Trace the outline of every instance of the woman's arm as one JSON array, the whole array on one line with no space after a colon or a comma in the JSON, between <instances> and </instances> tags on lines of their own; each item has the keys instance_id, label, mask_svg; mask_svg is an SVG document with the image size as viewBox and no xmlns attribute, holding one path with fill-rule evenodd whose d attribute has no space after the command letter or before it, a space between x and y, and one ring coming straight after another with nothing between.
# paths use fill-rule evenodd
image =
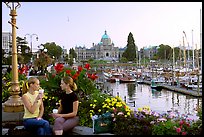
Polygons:
<instances>
[{"instance_id":1,"label":"woman's arm","mask_svg":"<svg viewBox=\"0 0 204 137\"><path fill-rule=\"evenodd\" d=\"M41 100L42 102L40 106L40 112L38 118L42 118L42 117L44 113L44 107L43 100Z\"/></svg>"},{"instance_id":2,"label":"woman's arm","mask_svg":"<svg viewBox=\"0 0 204 137\"><path fill-rule=\"evenodd\" d=\"M58 113L61 113L62 109L61 100L59 102Z\"/></svg>"},{"instance_id":3,"label":"woman's arm","mask_svg":"<svg viewBox=\"0 0 204 137\"><path fill-rule=\"evenodd\" d=\"M23 95L22 98L23 103L30 113L34 114L34 113L37 108L38 104L38 99L39 99L37 96L33 104L31 104L31 103L26 95Z\"/></svg>"},{"instance_id":4,"label":"woman's arm","mask_svg":"<svg viewBox=\"0 0 204 137\"><path fill-rule=\"evenodd\" d=\"M54 118L61 117L65 118L74 117L76 116L78 111L78 107L79 101L75 101L74 103L73 101L73 112L66 114L53 114L53 116Z\"/></svg>"}]
</instances>

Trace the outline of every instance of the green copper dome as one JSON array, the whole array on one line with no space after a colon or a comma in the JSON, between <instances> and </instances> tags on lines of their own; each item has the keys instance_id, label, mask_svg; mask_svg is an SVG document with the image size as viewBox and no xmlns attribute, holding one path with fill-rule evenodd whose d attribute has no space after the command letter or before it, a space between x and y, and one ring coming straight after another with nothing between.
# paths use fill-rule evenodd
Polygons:
<instances>
[{"instance_id":1,"label":"green copper dome","mask_svg":"<svg viewBox=\"0 0 204 137\"><path fill-rule=\"evenodd\" d=\"M105 33L102 37L102 39L108 39L111 38L107 35L107 31L105 31Z\"/></svg>"}]
</instances>

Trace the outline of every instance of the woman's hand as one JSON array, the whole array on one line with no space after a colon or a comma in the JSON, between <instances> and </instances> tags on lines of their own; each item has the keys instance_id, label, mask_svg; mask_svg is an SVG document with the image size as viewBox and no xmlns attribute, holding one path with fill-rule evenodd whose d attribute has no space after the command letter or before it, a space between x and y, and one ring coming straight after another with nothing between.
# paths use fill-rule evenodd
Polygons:
<instances>
[{"instance_id":1,"label":"woman's hand","mask_svg":"<svg viewBox=\"0 0 204 137\"><path fill-rule=\"evenodd\" d=\"M37 103L37 101L42 99L43 95L42 94L38 94L38 95L35 100Z\"/></svg>"},{"instance_id":2,"label":"woman's hand","mask_svg":"<svg viewBox=\"0 0 204 137\"><path fill-rule=\"evenodd\" d=\"M39 120L43 119L40 117L35 118L38 120Z\"/></svg>"},{"instance_id":3,"label":"woman's hand","mask_svg":"<svg viewBox=\"0 0 204 137\"><path fill-rule=\"evenodd\" d=\"M62 114L53 113L49 114L55 119L62 116L60 115Z\"/></svg>"}]
</instances>

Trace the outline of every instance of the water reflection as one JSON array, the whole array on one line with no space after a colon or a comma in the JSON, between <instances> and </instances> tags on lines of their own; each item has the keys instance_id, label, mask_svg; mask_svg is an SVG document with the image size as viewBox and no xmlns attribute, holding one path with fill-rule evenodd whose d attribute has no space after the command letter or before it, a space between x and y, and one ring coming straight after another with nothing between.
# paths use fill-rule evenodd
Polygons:
<instances>
[{"instance_id":1,"label":"water reflection","mask_svg":"<svg viewBox=\"0 0 204 137\"><path fill-rule=\"evenodd\" d=\"M169 110L173 110L174 111L178 110L181 114L196 114L195 108L196 109L202 102L202 98L198 98L187 95L185 95L171 91L163 89L161 90L163 91L158 91L152 90L150 86L141 84L129 83L108 83L104 84L108 87L105 87L110 90L113 90L113 96L119 95L129 106L133 108L137 108L145 106L149 106L153 110L161 113L166 112ZM132 106L133 101L135 102L135 106Z\"/></svg>"}]
</instances>

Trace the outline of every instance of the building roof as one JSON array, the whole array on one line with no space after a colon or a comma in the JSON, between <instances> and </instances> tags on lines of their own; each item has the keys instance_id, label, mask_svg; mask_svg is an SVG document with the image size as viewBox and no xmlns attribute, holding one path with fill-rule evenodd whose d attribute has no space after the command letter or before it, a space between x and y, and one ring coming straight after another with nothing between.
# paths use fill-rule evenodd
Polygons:
<instances>
[{"instance_id":1,"label":"building roof","mask_svg":"<svg viewBox=\"0 0 204 137\"><path fill-rule=\"evenodd\" d=\"M107 31L105 29L105 33L102 37L102 39L108 39L111 38L107 35Z\"/></svg>"}]
</instances>

